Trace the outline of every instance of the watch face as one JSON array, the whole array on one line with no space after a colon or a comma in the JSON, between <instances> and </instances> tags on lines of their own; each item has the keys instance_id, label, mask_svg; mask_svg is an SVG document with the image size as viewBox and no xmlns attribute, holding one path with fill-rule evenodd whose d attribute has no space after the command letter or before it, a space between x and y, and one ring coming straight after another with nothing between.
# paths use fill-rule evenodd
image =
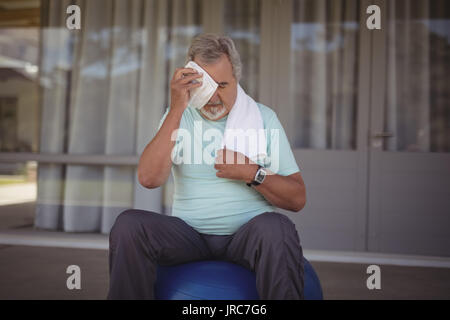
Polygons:
<instances>
[{"instance_id":1,"label":"watch face","mask_svg":"<svg viewBox=\"0 0 450 320\"><path fill-rule=\"evenodd\" d=\"M256 181L260 183L262 183L266 175L266 171L265 170L261 168L258 172L255 178Z\"/></svg>"}]
</instances>

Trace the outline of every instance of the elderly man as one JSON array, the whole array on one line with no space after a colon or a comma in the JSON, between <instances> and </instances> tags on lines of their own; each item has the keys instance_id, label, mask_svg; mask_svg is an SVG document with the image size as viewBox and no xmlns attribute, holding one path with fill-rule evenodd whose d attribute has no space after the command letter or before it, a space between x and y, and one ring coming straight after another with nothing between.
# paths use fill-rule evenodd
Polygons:
<instances>
[{"instance_id":1,"label":"elderly man","mask_svg":"<svg viewBox=\"0 0 450 320\"><path fill-rule=\"evenodd\" d=\"M175 162L173 153L181 154L176 134L182 129L195 137L185 146L184 156L193 150L203 156L207 142L201 134L195 138L199 125L203 131L211 129L224 133L231 110L242 107L237 103L240 94L245 101L254 101L244 93L239 85L241 73L241 62L232 40L228 37L211 34L202 34L193 39L187 58L201 67L202 73L193 68L180 68L176 70L170 84L170 104L161 120L158 132L146 147L141 156L138 167L138 180L145 188L157 188L164 184L172 170L175 186L172 216L141 210L127 210L119 215L110 233L110 280L109 299L153 299L157 265L170 265L199 260L215 259L229 261L243 266L256 272L257 289L261 299L303 299L303 275L302 250L295 226L287 216L273 211L277 207L297 212L305 206L305 186L283 128L274 111L264 105L255 103L255 120L259 117L266 133L267 156L277 163L274 172L239 151L226 148L213 149L215 162L195 161ZM217 89L207 103L199 109L188 106L193 90L201 86L205 71L217 84Z\"/></svg>"}]
</instances>

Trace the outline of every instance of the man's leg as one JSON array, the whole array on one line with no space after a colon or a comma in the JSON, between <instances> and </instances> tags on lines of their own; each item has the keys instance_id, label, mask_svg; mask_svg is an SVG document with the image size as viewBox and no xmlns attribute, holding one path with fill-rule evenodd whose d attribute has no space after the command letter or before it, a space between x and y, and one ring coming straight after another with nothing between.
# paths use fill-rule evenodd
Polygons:
<instances>
[{"instance_id":1,"label":"man's leg","mask_svg":"<svg viewBox=\"0 0 450 320\"><path fill-rule=\"evenodd\" d=\"M179 218L142 210L131 210L125 211L118 216L111 230L109 238L110 245L109 258L110 285L107 299L154 299L154 285L156 278L156 270L157 264L170 265L209 258L209 251L199 233Z\"/></svg>"},{"instance_id":2,"label":"man's leg","mask_svg":"<svg viewBox=\"0 0 450 320\"><path fill-rule=\"evenodd\" d=\"M239 229L234 235L227 249L227 259L233 262L255 271L257 288L260 298L266 300L276 300L287 299L292 300L303 299L303 288L304 284L303 275L303 254L298 235L295 226L287 216L274 212L266 212L255 217L250 220Z\"/></svg>"}]
</instances>

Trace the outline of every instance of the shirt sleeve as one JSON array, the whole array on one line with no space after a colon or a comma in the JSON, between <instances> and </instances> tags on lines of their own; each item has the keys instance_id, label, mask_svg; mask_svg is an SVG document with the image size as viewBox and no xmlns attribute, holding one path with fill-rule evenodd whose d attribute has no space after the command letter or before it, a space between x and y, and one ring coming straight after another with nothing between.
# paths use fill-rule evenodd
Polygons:
<instances>
[{"instance_id":1,"label":"shirt sleeve","mask_svg":"<svg viewBox=\"0 0 450 320\"><path fill-rule=\"evenodd\" d=\"M164 121L167 116L168 113L170 109L170 107L167 107L165 112L160 121L158 127L156 131L157 132L159 131Z\"/></svg>"},{"instance_id":2,"label":"shirt sleeve","mask_svg":"<svg viewBox=\"0 0 450 320\"><path fill-rule=\"evenodd\" d=\"M275 113L266 125L267 133L266 131L267 143L267 153L268 157L264 163L266 168L275 173L283 176L287 176L300 171L296 161L289 142L283 127Z\"/></svg>"},{"instance_id":3,"label":"shirt sleeve","mask_svg":"<svg viewBox=\"0 0 450 320\"><path fill-rule=\"evenodd\" d=\"M179 149L181 144L180 141L182 142L183 141L179 139L181 138L177 135L176 139L175 144L172 150L172 159L178 154L180 149ZM162 117L160 121L157 129L155 134L159 131L167 116L170 110L170 107L167 107L165 112ZM180 125L181 127L181 124Z\"/></svg>"}]
</instances>

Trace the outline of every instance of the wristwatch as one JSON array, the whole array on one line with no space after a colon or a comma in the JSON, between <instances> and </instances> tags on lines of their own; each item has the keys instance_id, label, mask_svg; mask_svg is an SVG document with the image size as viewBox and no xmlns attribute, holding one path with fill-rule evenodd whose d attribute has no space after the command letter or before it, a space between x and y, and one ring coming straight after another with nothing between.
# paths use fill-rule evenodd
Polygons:
<instances>
[{"instance_id":1,"label":"wristwatch","mask_svg":"<svg viewBox=\"0 0 450 320\"><path fill-rule=\"evenodd\" d=\"M265 178L267 173L265 169L265 168L260 165L258 165L259 167L255 175L254 179L251 183L247 183L247 186L251 187L253 185L257 185L262 184Z\"/></svg>"}]
</instances>

